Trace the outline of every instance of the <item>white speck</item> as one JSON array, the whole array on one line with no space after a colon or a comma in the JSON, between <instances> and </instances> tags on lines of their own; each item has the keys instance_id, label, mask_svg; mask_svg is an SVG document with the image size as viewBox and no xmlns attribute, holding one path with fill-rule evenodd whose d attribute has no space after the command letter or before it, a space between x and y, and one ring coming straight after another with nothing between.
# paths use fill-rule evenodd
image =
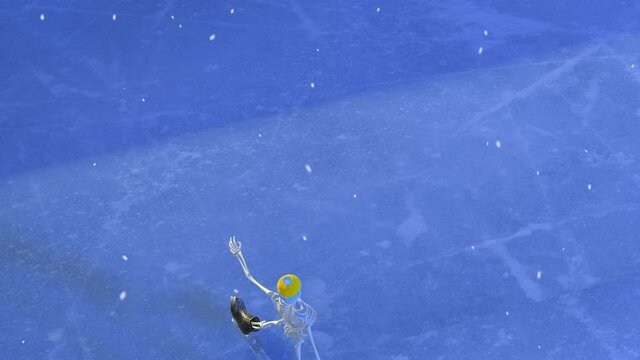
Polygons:
<instances>
[{"instance_id":1,"label":"white speck","mask_svg":"<svg viewBox=\"0 0 640 360\"><path fill-rule=\"evenodd\" d=\"M315 52L320 52L320 49L318 48L314 49L317 51Z\"/></svg>"},{"instance_id":2,"label":"white speck","mask_svg":"<svg viewBox=\"0 0 640 360\"><path fill-rule=\"evenodd\" d=\"M182 24L179 24L179 28L182 28L183 27Z\"/></svg>"},{"instance_id":3,"label":"white speck","mask_svg":"<svg viewBox=\"0 0 640 360\"><path fill-rule=\"evenodd\" d=\"M308 239L306 235L303 235L302 238L303 241L307 241Z\"/></svg>"},{"instance_id":4,"label":"white speck","mask_svg":"<svg viewBox=\"0 0 640 360\"><path fill-rule=\"evenodd\" d=\"M117 20L117 16L118 15L114 14L112 16L112 21L116 21Z\"/></svg>"},{"instance_id":5,"label":"white speck","mask_svg":"<svg viewBox=\"0 0 640 360\"><path fill-rule=\"evenodd\" d=\"M476 249L475 245L471 245L471 249L474 250Z\"/></svg>"},{"instance_id":6,"label":"white speck","mask_svg":"<svg viewBox=\"0 0 640 360\"><path fill-rule=\"evenodd\" d=\"M354 193L353 196L354 199L357 198L357 194Z\"/></svg>"},{"instance_id":7,"label":"white speck","mask_svg":"<svg viewBox=\"0 0 640 360\"><path fill-rule=\"evenodd\" d=\"M489 142L487 140L486 145L487 146L489 146Z\"/></svg>"},{"instance_id":8,"label":"white speck","mask_svg":"<svg viewBox=\"0 0 640 360\"><path fill-rule=\"evenodd\" d=\"M146 102L146 100L144 97L142 98L141 99L142 102Z\"/></svg>"},{"instance_id":9,"label":"white speck","mask_svg":"<svg viewBox=\"0 0 640 360\"><path fill-rule=\"evenodd\" d=\"M484 36L488 36L488 34L489 34L487 30L484 30L483 32Z\"/></svg>"},{"instance_id":10,"label":"white speck","mask_svg":"<svg viewBox=\"0 0 640 360\"><path fill-rule=\"evenodd\" d=\"M542 271L538 270L540 271L537 271L536 276L537 280L540 280L542 276Z\"/></svg>"},{"instance_id":11,"label":"white speck","mask_svg":"<svg viewBox=\"0 0 640 360\"><path fill-rule=\"evenodd\" d=\"M98 166L97 165L97 163L95 162L91 165L94 167Z\"/></svg>"},{"instance_id":12,"label":"white speck","mask_svg":"<svg viewBox=\"0 0 640 360\"><path fill-rule=\"evenodd\" d=\"M377 13L379 13L381 9L380 8L379 6L376 10Z\"/></svg>"},{"instance_id":13,"label":"white speck","mask_svg":"<svg viewBox=\"0 0 640 360\"><path fill-rule=\"evenodd\" d=\"M173 20L176 18L172 15L170 16L172 20Z\"/></svg>"},{"instance_id":14,"label":"white speck","mask_svg":"<svg viewBox=\"0 0 640 360\"><path fill-rule=\"evenodd\" d=\"M234 14L235 13L235 9L233 8L230 9L230 14Z\"/></svg>"},{"instance_id":15,"label":"white speck","mask_svg":"<svg viewBox=\"0 0 640 360\"><path fill-rule=\"evenodd\" d=\"M564 252L565 251L565 247L562 247L562 251Z\"/></svg>"},{"instance_id":16,"label":"white speck","mask_svg":"<svg viewBox=\"0 0 640 360\"><path fill-rule=\"evenodd\" d=\"M480 47L478 50L478 54L481 55L483 52L483 47Z\"/></svg>"},{"instance_id":17,"label":"white speck","mask_svg":"<svg viewBox=\"0 0 640 360\"><path fill-rule=\"evenodd\" d=\"M635 66L637 65L633 64L632 63L631 68L635 68Z\"/></svg>"},{"instance_id":18,"label":"white speck","mask_svg":"<svg viewBox=\"0 0 640 360\"><path fill-rule=\"evenodd\" d=\"M313 82L311 82L310 85L311 88L315 88L315 83Z\"/></svg>"},{"instance_id":19,"label":"white speck","mask_svg":"<svg viewBox=\"0 0 640 360\"><path fill-rule=\"evenodd\" d=\"M124 301L126 297L126 291L122 291L119 296L120 301Z\"/></svg>"},{"instance_id":20,"label":"white speck","mask_svg":"<svg viewBox=\"0 0 640 360\"><path fill-rule=\"evenodd\" d=\"M588 150L586 149L583 150L585 151L583 152L588 153Z\"/></svg>"},{"instance_id":21,"label":"white speck","mask_svg":"<svg viewBox=\"0 0 640 360\"><path fill-rule=\"evenodd\" d=\"M25 340L23 340L22 339L21 344L25 344Z\"/></svg>"},{"instance_id":22,"label":"white speck","mask_svg":"<svg viewBox=\"0 0 640 360\"><path fill-rule=\"evenodd\" d=\"M539 176L540 175L540 171L536 171L536 175Z\"/></svg>"},{"instance_id":23,"label":"white speck","mask_svg":"<svg viewBox=\"0 0 640 360\"><path fill-rule=\"evenodd\" d=\"M262 134L260 132L258 135L259 138L262 138Z\"/></svg>"},{"instance_id":24,"label":"white speck","mask_svg":"<svg viewBox=\"0 0 640 360\"><path fill-rule=\"evenodd\" d=\"M508 316L510 315L510 312L509 311L505 311L505 315Z\"/></svg>"},{"instance_id":25,"label":"white speck","mask_svg":"<svg viewBox=\"0 0 640 360\"><path fill-rule=\"evenodd\" d=\"M501 148L501 144L500 140L496 140L495 144L496 148Z\"/></svg>"},{"instance_id":26,"label":"white speck","mask_svg":"<svg viewBox=\"0 0 640 360\"><path fill-rule=\"evenodd\" d=\"M312 171L312 169L310 165L308 164L306 164L305 167L306 171L310 174Z\"/></svg>"},{"instance_id":27,"label":"white speck","mask_svg":"<svg viewBox=\"0 0 640 360\"><path fill-rule=\"evenodd\" d=\"M45 20L45 15L44 14L40 14L40 20L43 21Z\"/></svg>"},{"instance_id":28,"label":"white speck","mask_svg":"<svg viewBox=\"0 0 640 360\"><path fill-rule=\"evenodd\" d=\"M537 348L540 349L543 347L540 345L538 345Z\"/></svg>"},{"instance_id":29,"label":"white speck","mask_svg":"<svg viewBox=\"0 0 640 360\"><path fill-rule=\"evenodd\" d=\"M123 262L124 261L128 261L128 256L126 255L122 255Z\"/></svg>"},{"instance_id":30,"label":"white speck","mask_svg":"<svg viewBox=\"0 0 640 360\"><path fill-rule=\"evenodd\" d=\"M588 184L587 187L587 188L589 191L592 190L592 184Z\"/></svg>"},{"instance_id":31,"label":"white speck","mask_svg":"<svg viewBox=\"0 0 640 360\"><path fill-rule=\"evenodd\" d=\"M238 294L238 289L233 289L233 292L237 294Z\"/></svg>"},{"instance_id":32,"label":"white speck","mask_svg":"<svg viewBox=\"0 0 640 360\"><path fill-rule=\"evenodd\" d=\"M211 34L209 37L209 41L211 41L215 40L216 36L215 34Z\"/></svg>"}]
</instances>

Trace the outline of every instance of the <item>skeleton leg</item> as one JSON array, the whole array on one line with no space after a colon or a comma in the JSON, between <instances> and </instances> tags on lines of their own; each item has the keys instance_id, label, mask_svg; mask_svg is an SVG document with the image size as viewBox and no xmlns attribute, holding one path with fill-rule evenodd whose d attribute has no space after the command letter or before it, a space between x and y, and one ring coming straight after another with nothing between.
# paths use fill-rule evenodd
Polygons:
<instances>
[{"instance_id":1,"label":"skeleton leg","mask_svg":"<svg viewBox=\"0 0 640 360\"><path fill-rule=\"evenodd\" d=\"M310 341L315 353L316 359L317 360L321 360L313 338L311 327L308 327L307 331L309 336Z\"/></svg>"},{"instance_id":2,"label":"skeleton leg","mask_svg":"<svg viewBox=\"0 0 640 360\"><path fill-rule=\"evenodd\" d=\"M300 338L295 340L295 344L294 346L296 354L296 358L297 360L301 360L301 351L302 339Z\"/></svg>"}]
</instances>

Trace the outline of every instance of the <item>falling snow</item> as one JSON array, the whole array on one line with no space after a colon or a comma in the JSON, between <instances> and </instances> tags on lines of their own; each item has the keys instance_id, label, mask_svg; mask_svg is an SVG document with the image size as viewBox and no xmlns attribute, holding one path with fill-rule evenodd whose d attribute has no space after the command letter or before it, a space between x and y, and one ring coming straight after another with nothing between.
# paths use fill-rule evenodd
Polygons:
<instances>
[{"instance_id":1,"label":"falling snow","mask_svg":"<svg viewBox=\"0 0 640 360\"><path fill-rule=\"evenodd\" d=\"M90 345L88 357L105 358L113 347L132 358L145 356L139 339L154 350L176 339L170 331L147 336L156 325L184 331L199 347L192 353L238 359L250 352L234 324L216 322L218 306L230 319L226 301L242 287L252 311L268 317L269 303L242 275L242 269L226 247L225 232L243 232L243 250L255 275L268 286L281 271L300 272L305 278L305 299L318 308L318 345L323 358L420 359L427 347L431 358L472 358L495 353L510 358L538 349L541 357L588 358L590 349L622 359L634 358L640 347L631 337L639 316L628 310L629 294L640 292L624 265L635 262L640 242L633 241L639 231L635 158L640 111L632 99L640 87L635 78L640 42L610 19L625 13L619 2L610 2L595 19L578 19L570 11L541 21L531 14L517 18L517 5L479 6L472 1L442 1L434 9L414 4L384 4L335 2L313 6L294 1L278 7L231 2L206 7L188 3L104 6L83 3L83 12L45 3L11 8L2 34L9 39L1 61L12 73L1 80L9 108L0 119L7 138L5 159L0 187L0 216L6 224L6 249L3 282L15 290L5 301L13 311L4 314L13 325L1 358L34 358L41 353L66 359ZM338 301L345 289L356 289L365 300L361 313L373 313L386 334L353 331L330 318L349 312L349 303ZM422 283L411 288L412 296L390 296L377 288L403 278L409 269L417 271ZM261 344L272 359L292 357L291 347L270 336ZM577 32L564 32L561 41L544 41L573 19L577 27L617 36L586 37ZM425 323L413 332L397 324L400 307ZM538 317L544 311L547 331L541 334L521 320ZM457 346L489 328L499 332L473 338L472 348ZM207 325L182 321L199 313L210 320ZM339 260L351 256L355 262L345 270ZM474 299L465 306L441 299ZM124 325L131 336L112 336ZM348 347L369 341L380 346ZM612 113L620 126L607 126ZM91 305L105 299L108 309ZM104 317L98 325L83 320ZM385 311L369 306L386 302ZM32 305L49 311L28 311ZM507 305L517 310L513 320Z\"/></svg>"}]
</instances>

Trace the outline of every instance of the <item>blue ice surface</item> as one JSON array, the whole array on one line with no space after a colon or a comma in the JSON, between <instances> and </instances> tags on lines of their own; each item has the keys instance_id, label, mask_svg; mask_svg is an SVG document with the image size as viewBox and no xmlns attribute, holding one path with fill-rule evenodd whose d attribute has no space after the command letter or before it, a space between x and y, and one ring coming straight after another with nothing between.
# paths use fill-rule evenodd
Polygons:
<instances>
[{"instance_id":1,"label":"blue ice surface","mask_svg":"<svg viewBox=\"0 0 640 360\"><path fill-rule=\"evenodd\" d=\"M320 313L313 331L323 359L632 359L640 357L640 10L638 1L389 0L371 1L173 1L6 0L0 4L0 359L253 359L253 354L230 320L229 297L237 291L254 313L269 321L276 315L268 299L247 281L227 247L228 236L237 234L253 275L272 289L281 274L291 272L303 278L303 298ZM278 328L261 330L257 336L272 360L293 358L290 344ZM310 347L304 344L303 359L313 358Z\"/></svg>"}]
</instances>

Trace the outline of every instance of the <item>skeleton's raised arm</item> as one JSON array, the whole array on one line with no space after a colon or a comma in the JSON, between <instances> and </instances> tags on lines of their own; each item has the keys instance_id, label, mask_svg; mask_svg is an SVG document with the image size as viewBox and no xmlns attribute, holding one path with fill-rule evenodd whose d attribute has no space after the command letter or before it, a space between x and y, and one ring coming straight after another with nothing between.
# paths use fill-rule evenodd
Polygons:
<instances>
[{"instance_id":1,"label":"skeleton's raised arm","mask_svg":"<svg viewBox=\"0 0 640 360\"><path fill-rule=\"evenodd\" d=\"M253 277L250 273L248 267L241 251L241 242L236 240L234 235L229 240L229 248L231 253L237 258L240 263L242 267L246 277L266 294L268 294L272 291L267 288L261 284L255 279Z\"/></svg>"}]
</instances>

